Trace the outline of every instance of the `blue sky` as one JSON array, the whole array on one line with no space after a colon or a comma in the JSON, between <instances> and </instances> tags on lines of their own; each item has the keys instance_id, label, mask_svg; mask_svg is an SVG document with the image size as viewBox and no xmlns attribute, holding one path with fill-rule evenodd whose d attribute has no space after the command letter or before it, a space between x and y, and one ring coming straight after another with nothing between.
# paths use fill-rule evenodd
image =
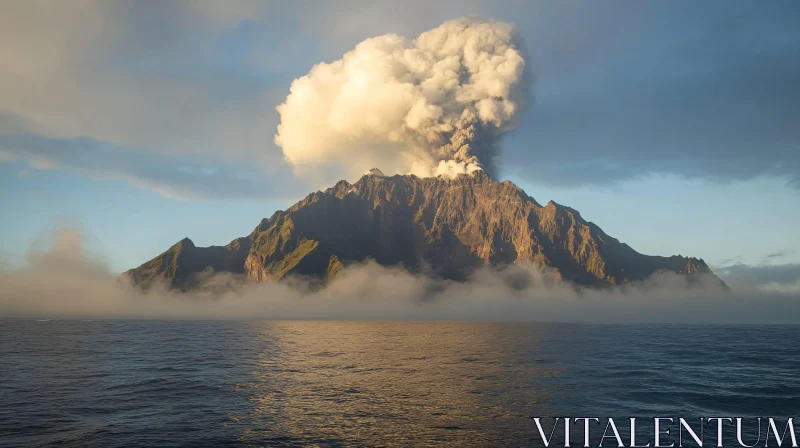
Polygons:
<instances>
[{"instance_id":1,"label":"blue sky","mask_svg":"<svg viewBox=\"0 0 800 448\"><path fill-rule=\"evenodd\" d=\"M250 232L260 219L323 186L293 176L272 139L279 120L275 107L285 99L291 82L319 62L335 60L365 38L393 32L411 38L450 19L470 14L514 23L524 39L536 79L533 106L521 116L517 129L504 138L500 176L514 181L542 204L551 199L578 209L584 217L642 253L666 255L678 254L702 257L725 277L743 273L789 284L800 279L800 43L800 4L791 1L749 2L341 2L35 2L11 0L0 5L0 153L0 254L11 265L23 264L27 250L43 243L54 228L79 225L92 248L118 272L136 266L188 235L199 245L222 244Z\"/></svg>"}]
</instances>

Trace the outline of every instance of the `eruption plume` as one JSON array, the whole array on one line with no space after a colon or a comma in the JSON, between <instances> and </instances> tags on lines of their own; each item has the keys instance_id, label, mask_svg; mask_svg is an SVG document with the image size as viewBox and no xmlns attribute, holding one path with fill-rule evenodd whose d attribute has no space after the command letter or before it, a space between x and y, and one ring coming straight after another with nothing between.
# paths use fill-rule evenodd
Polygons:
<instances>
[{"instance_id":1,"label":"eruption plume","mask_svg":"<svg viewBox=\"0 0 800 448\"><path fill-rule=\"evenodd\" d=\"M446 22L432 30L423 33L412 41L397 35L389 34L365 40L335 62L318 64L306 75L295 80L284 103L277 107L281 120L274 142L282 148L286 160L298 175L316 175L332 171L352 177L376 166L390 174L409 173L424 177L442 175L452 177L482 169L494 175L499 136L513 128L516 114L525 106L528 82L524 52L512 25L502 22L462 18Z\"/></svg>"}]
</instances>

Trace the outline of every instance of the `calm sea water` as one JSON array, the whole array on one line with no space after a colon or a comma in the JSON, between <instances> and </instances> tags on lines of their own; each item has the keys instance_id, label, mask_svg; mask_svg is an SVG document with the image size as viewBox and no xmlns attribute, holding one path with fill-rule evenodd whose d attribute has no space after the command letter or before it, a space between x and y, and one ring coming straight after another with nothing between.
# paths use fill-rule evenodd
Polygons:
<instances>
[{"instance_id":1,"label":"calm sea water","mask_svg":"<svg viewBox=\"0 0 800 448\"><path fill-rule=\"evenodd\" d=\"M0 320L0 444L7 446L123 447L151 446L543 446L530 416L670 416L690 418L705 416L797 416L800 410L800 327L650 326L478 323L237 322L86 321Z\"/></svg>"}]
</instances>

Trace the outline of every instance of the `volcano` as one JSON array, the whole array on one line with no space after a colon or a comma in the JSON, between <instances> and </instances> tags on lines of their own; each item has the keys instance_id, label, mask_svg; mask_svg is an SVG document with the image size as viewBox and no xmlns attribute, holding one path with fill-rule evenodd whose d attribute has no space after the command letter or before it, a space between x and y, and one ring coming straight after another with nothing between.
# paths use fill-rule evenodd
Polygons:
<instances>
[{"instance_id":1,"label":"volcano","mask_svg":"<svg viewBox=\"0 0 800 448\"><path fill-rule=\"evenodd\" d=\"M583 219L578 211L551 201L543 206L510 181L496 182L483 171L452 178L405 175L385 176L378 170L371 170L353 184L343 180L327 190L313 193L291 207L262 220L248 236L237 238L225 246L198 247L188 238L179 241L165 252L125 274L134 284L146 289L157 283L164 283L173 288L189 290L196 286L202 274L212 271L239 274L252 281L280 280L288 276L297 275L328 281L349 264L372 260L384 266L401 266L410 271L457 281L467 280L478 267L526 263L551 270L561 281L585 287L606 287L640 281L660 271L690 276L713 273L702 259L679 256L668 257L644 255L605 233L599 226Z\"/></svg>"}]
</instances>

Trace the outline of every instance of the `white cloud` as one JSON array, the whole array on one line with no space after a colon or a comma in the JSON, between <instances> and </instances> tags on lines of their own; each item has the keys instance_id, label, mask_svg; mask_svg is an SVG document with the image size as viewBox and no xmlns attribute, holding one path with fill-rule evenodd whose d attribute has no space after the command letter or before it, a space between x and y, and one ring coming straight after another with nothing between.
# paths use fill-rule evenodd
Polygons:
<instances>
[{"instance_id":1,"label":"white cloud","mask_svg":"<svg viewBox=\"0 0 800 448\"><path fill-rule=\"evenodd\" d=\"M282 148L286 160L300 173L316 172L320 167L335 166L349 178L376 165L389 173L410 173L425 176L473 171L482 167L492 170L500 135L513 128L515 116L526 103L526 68L524 56L512 26L508 23L463 18L449 21L411 41L393 34L366 39L335 62L315 65L308 74L294 81L285 102L277 107L282 119L274 142Z\"/></svg>"},{"instance_id":2,"label":"white cloud","mask_svg":"<svg viewBox=\"0 0 800 448\"><path fill-rule=\"evenodd\" d=\"M800 263L785 263L775 264L765 263L752 265L741 263L737 263L729 266L721 267L716 269L720 275L731 287L750 290L785 293L790 294L800 294ZM787 252L775 252L762 258L762 261L783 257Z\"/></svg>"}]
</instances>

